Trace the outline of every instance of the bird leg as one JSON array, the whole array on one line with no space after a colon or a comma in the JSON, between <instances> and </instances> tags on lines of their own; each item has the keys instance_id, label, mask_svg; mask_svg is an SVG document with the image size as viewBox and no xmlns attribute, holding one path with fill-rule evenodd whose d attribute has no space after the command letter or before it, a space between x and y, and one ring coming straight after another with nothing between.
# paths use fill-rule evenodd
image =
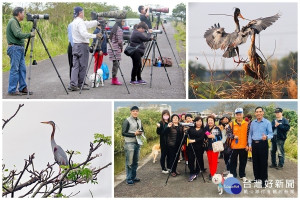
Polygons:
<instances>
[{"instance_id":1,"label":"bird leg","mask_svg":"<svg viewBox=\"0 0 300 200\"><path fill-rule=\"evenodd\" d=\"M239 53L239 48L238 47L234 48L236 49L237 55L239 60L237 62L234 58L233 56L233 61L236 63L240 64L241 63L247 63L248 62L246 58L246 60L241 59Z\"/></svg>"}]
</instances>

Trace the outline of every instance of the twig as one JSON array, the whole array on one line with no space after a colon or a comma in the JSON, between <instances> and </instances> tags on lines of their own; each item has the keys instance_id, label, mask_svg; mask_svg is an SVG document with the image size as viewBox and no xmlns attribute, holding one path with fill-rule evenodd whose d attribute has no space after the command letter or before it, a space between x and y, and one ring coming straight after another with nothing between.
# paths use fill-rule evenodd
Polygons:
<instances>
[{"instance_id":1,"label":"twig","mask_svg":"<svg viewBox=\"0 0 300 200\"><path fill-rule=\"evenodd\" d=\"M233 15L225 14L207 14L210 15L219 15L228 16L235 17ZM252 20L245 18L244 17L245 20L252 21Z\"/></svg>"},{"instance_id":2,"label":"twig","mask_svg":"<svg viewBox=\"0 0 300 200\"><path fill-rule=\"evenodd\" d=\"M4 122L2 126L2 129L4 129L4 128L9 121L16 116L17 113L19 112L20 108L24 106L24 104L19 104L19 106L17 110L13 116L12 116L8 119L7 120L3 119L1 120Z\"/></svg>"}]
</instances>

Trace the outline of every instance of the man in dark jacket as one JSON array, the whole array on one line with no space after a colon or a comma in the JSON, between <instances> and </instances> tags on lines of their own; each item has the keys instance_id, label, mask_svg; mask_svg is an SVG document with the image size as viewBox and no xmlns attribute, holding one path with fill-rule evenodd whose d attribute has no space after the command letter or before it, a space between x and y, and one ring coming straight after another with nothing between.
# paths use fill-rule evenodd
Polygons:
<instances>
[{"instance_id":1,"label":"man in dark jacket","mask_svg":"<svg viewBox=\"0 0 300 200\"><path fill-rule=\"evenodd\" d=\"M124 121L122 127L122 135L124 136L125 142L125 153L126 159L125 163L126 173L126 183L129 185L134 185L135 182L139 182L141 180L140 179L136 177L136 173L138 166L138 162L140 150L140 146L142 145L141 139L141 135L144 133L141 121L138 117L139 112L139 108L137 106L133 106L130 110L132 115L125 120Z\"/></svg>"},{"instance_id":2,"label":"man in dark jacket","mask_svg":"<svg viewBox=\"0 0 300 200\"><path fill-rule=\"evenodd\" d=\"M276 120L275 118L272 122L272 128L274 135L274 136L271 141L272 142L271 155L272 165L271 163L270 168L282 169L284 164L285 155L284 148L284 144L287 137L287 132L288 132L290 128L289 121L285 118L283 118L282 113L283 112L282 108L276 108L275 110L276 116ZM278 154L279 162L277 167L276 160L276 151L278 151Z\"/></svg>"}]
</instances>

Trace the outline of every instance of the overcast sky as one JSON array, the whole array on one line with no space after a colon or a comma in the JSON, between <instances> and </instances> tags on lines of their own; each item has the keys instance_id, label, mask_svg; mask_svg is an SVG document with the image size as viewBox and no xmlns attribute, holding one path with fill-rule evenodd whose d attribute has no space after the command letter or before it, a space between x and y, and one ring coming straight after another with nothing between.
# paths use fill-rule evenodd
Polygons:
<instances>
[{"instance_id":1,"label":"overcast sky","mask_svg":"<svg viewBox=\"0 0 300 200\"><path fill-rule=\"evenodd\" d=\"M47 163L54 163L54 157L51 148L50 138L52 131L51 125L39 123L43 121L54 121L58 127L55 134L55 142L65 150L71 150L80 151L82 155L75 155L73 161L75 162L83 161L87 156L89 149L89 144L93 139L94 133L101 133L107 135L111 135L112 131L112 102L47 102L36 101L34 102L25 102L25 105L20 110L16 117L11 120L6 126L3 131L2 137L3 151L3 161L8 169L13 169L15 164L17 171L24 167L24 159L27 159L30 154L35 153L34 163L37 170L44 169ZM90 189L95 197L111 197L113 184L112 180L113 170L113 166L110 166L99 173L98 178L99 184L86 184L81 186L68 189L63 192L65 194L80 192L76 197L91 197L89 190ZM103 144L96 152L103 154L92 162L92 166L98 167L102 167L112 161L112 147ZM18 107L19 104L24 102L3 102L3 118L7 119L13 115ZM55 170L58 174L58 165L56 165ZM25 182L23 178L20 182Z\"/></svg>"},{"instance_id":2,"label":"overcast sky","mask_svg":"<svg viewBox=\"0 0 300 200\"><path fill-rule=\"evenodd\" d=\"M228 14L233 15L234 7L240 8L242 15L248 19L256 19L262 17L267 17L272 16L279 12L282 16L275 23L260 33L261 49L264 54L267 57L272 54L275 46L275 39L276 41L276 50L273 58L279 58L288 55L290 51L297 51L297 45L298 43L297 38L298 22L297 3L189 3L188 30L188 37L189 60L193 61L197 61L207 66L207 63L203 55L203 51L207 56L208 60L212 65L214 57L214 51L208 46L204 37L204 34L206 30L216 23L220 23L220 26L225 28L226 33L232 33L235 29L235 24L232 17L208 15L209 14ZM216 61L215 66L222 66L222 60L226 60L225 65L228 69L234 66L232 59L222 58L223 51L219 49L215 51L216 53ZM250 43L250 39L249 37L247 43L240 46L240 53L242 58L246 59ZM239 19L241 27L247 24L250 21ZM257 38L257 47L258 45L258 36Z\"/></svg>"}]
</instances>

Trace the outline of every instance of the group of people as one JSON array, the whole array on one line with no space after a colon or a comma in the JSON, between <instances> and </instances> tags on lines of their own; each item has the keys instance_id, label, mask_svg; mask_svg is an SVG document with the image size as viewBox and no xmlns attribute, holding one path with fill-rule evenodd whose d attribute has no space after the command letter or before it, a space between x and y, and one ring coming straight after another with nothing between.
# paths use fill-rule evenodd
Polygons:
<instances>
[{"instance_id":1,"label":"group of people","mask_svg":"<svg viewBox=\"0 0 300 200\"><path fill-rule=\"evenodd\" d=\"M122 83L118 80L117 75L123 51L123 27L126 19L117 19L108 38L102 32L101 22L98 22L103 18L98 18L98 20L84 21L84 11L82 7L74 7L73 20L68 26L68 38L69 42L68 49L68 58L70 69L70 83L68 89L71 91L77 91L82 87L83 90L89 90L88 84L84 83L84 79L88 65L90 46L90 39L93 39L93 45L96 50L94 56L94 72L96 73L101 66L103 61L103 56L109 55L109 60L112 61L112 76L111 85L121 85ZM27 33L22 33L20 22L25 18L24 9L20 7L16 7L13 11L13 17L9 20L6 33L8 45L7 53L10 58L10 66L11 64L9 79L8 94L12 96L20 95L28 93L26 81L26 68L24 54L24 40L35 36L35 32ZM136 85L141 84L143 85L147 83L141 78L141 70L142 66L141 59L145 51L145 45L144 43L151 40L151 34L152 30L151 23L149 19L149 13L144 6L139 6L138 10L141 14L141 22L135 26L130 39L130 46L138 48L131 57L133 65L130 84ZM96 26L96 28L92 35L87 30ZM111 46L106 44L108 39L110 40ZM96 47L96 40L98 40L98 44ZM33 94L31 91L29 94Z\"/></svg>"},{"instance_id":2,"label":"group of people","mask_svg":"<svg viewBox=\"0 0 300 200\"><path fill-rule=\"evenodd\" d=\"M262 187L266 187L268 179L268 157L269 151L268 140L272 141L271 154L271 163L270 168L283 169L285 157L284 150L284 145L290 126L288 120L283 117L283 112L282 108L275 108L276 119L271 122L264 117L264 108L259 106L255 108L255 115L256 119L252 120L252 116L248 115L244 116L243 108L236 108L234 114L234 121L229 114L224 114L217 124L215 115L208 115L205 120L201 117L197 116L193 119L192 114L184 114L180 115L174 114L172 116L168 110L164 110L161 115L161 119L157 126L156 132L160 137L161 156L160 161L162 172L166 174L170 173L174 177L181 175L177 168L180 155L180 151L183 151L183 156L187 162L190 172L189 182L196 179L200 173L204 173L206 169L204 165L204 153L206 151L209 169L209 174L208 178L210 179L218 172L218 162L219 154L221 153L225 163L225 168L223 173L231 173L235 178L239 177L244 182L249 182L246 176L245 170L249 153L252 159L254 179L251 182L260 182ZM138 141L138 137L145 132L141 121L138 117L139 109L136 105L131 108L131 115L123 122L122 131L125 141L125 153L126 159L125 163L126 173L126 182L129 186L141 180L137 176L137 171L140 148L141 146ZM223 151L220 152L214 143L218 141L222 141ZM277 151L279 160L277 165L276 158ZM239 161L238 172L237 171L238 159Z\"/></svg>"},{"instance_id":3,"label":"group of people","mask_svg":"<svg viewBox=\"0 0 300 200\"><path fill-rule=\"evenodd\" d=\"M191 114L185 114L180 117L176 114L170 115L169 111L166 110L162 112L162 119L157 125L157 132L160 136L161 155L160 164L162 169L162 173L170 173L174 178L181 173L177 171L177 164L179 160L181 150L183 150L183 156L188 164L190 172L189 181L192 181L198 177L199 173L205 172L204 161L203 155L206 150L209 169L209 180L218 172L218 162L219 154L221 153L226 166L224 170L236 177L240 177L243 182L248 182L245 170L248 158L248 152L252 153L254 182L260 181L264 188L268 177L268 152L269 154L268 140L272 141L271 156L272 160L271 168L282 169L284 164L284 144L289 126L288 120L282 117L282 108L275 108L276 118L271 122L264 118L264 111L262 107L257 107L255 111L256 120L251 121L251 116L244 117L243 108L236 108L234 116L235 120L231 120L231 116L226 114L221 117L217 125L215 115L206 116L206 126L203 118L197 115L193 120ZM225 149L221 152L214 149L214 143L218 141L222 141ZM279 163L276 162L276 152L278 152ZM237 173L237 166L239 160L239 168ZM187 155L186 159L184 155ZM179 123L184 122L185 124Z\"/></svg>"}]
</instances>

